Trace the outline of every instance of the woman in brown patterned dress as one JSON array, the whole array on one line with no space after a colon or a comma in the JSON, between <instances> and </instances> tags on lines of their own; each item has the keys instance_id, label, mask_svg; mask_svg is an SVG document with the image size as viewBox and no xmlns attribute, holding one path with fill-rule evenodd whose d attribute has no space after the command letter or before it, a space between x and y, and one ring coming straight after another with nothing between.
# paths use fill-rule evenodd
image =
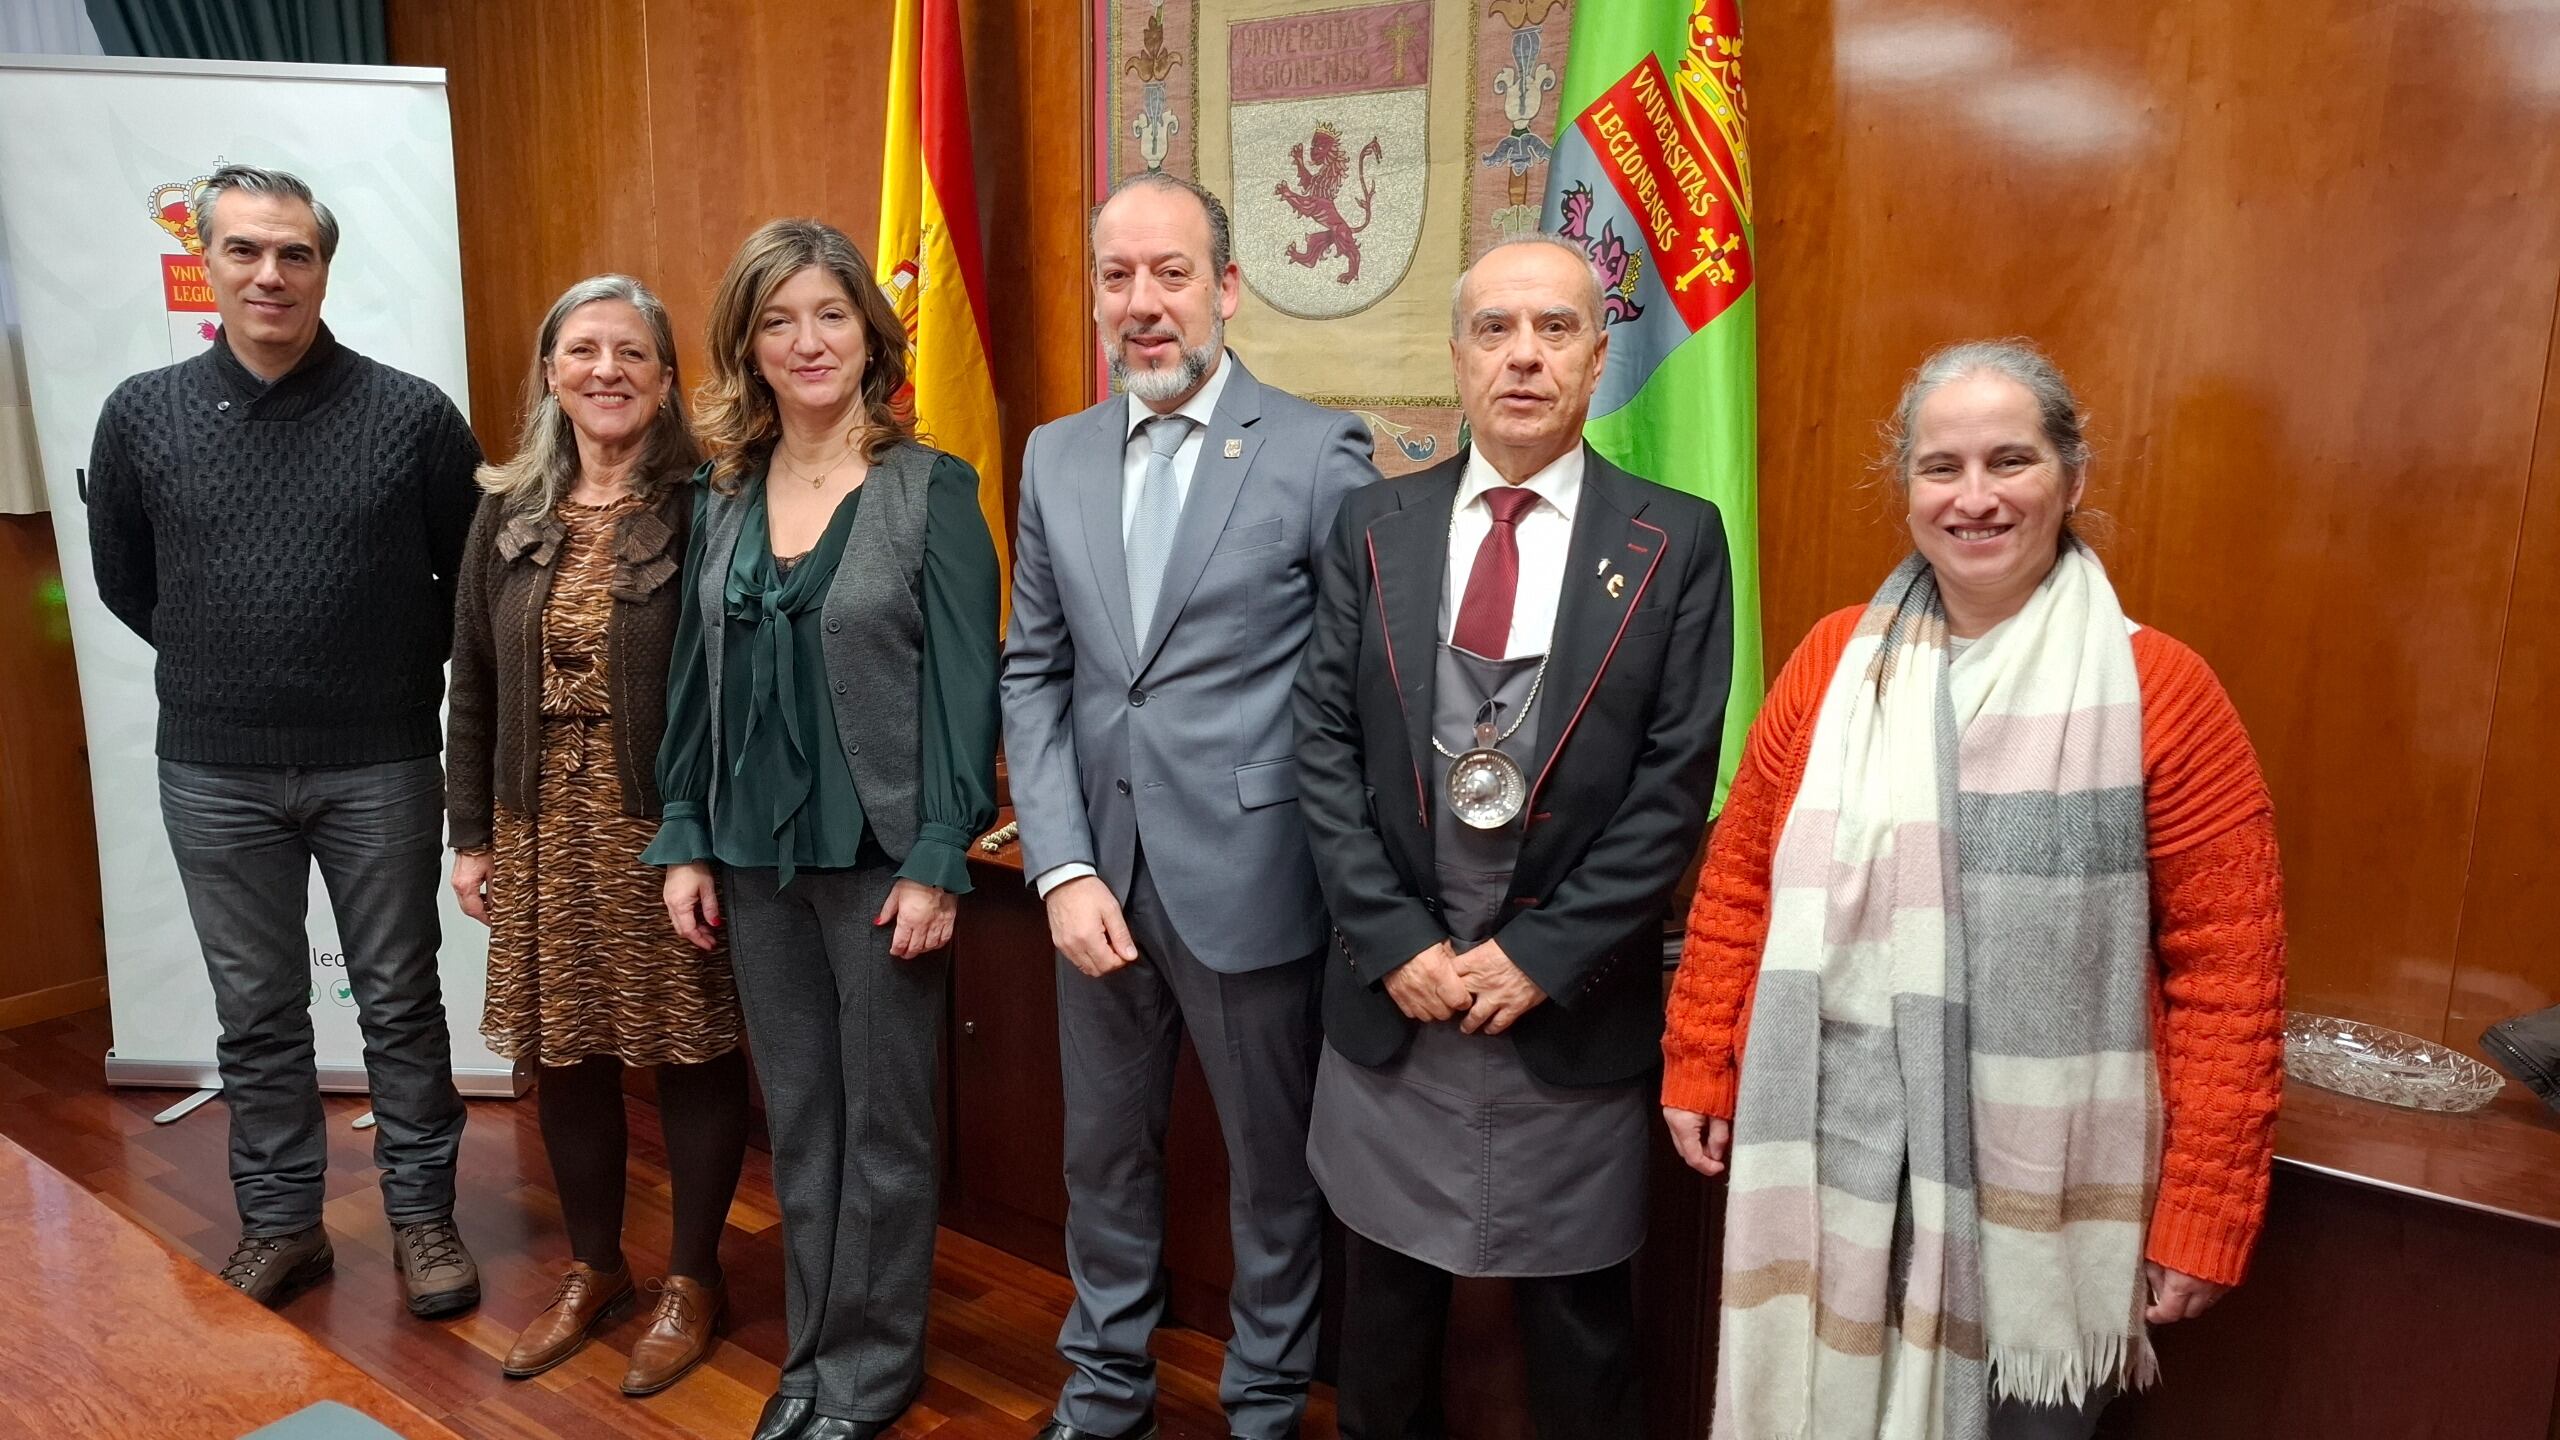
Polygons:
<instances>
[{"instance_id":1,"label":"woman in brown patterned dress","mask_svg":"<svg viewBox=\"0 0 2560 1440\"><path fill-rule=\"evenodd\" d=\"M662 737L669 654L684 591L677 579L690 522L696 453L681 406L669 319L658 298L630 277L605 274L570 287L542 323L516 458L481 470L484 498L468 544L457 605L448 767L455 889L465 912L492 928L483 1034L497 1054L539 1060L538 1109L573 1257L550 1303L526 1328L503 1364L508 1376L534 1375L563 1362L634 1295L621 1244L627 1141L620 1072L628 1064L654 1067L675 1219L667 1279L649 1282L655 1308L632 1348L626 1394L663 1390L708 1352L723 1293L717 1246L741 1166L749 1106L739 1009L726 951L701 951L666 932L658 871L639 863L661 813L652 766Z\"/></svg>"}]
</instances>

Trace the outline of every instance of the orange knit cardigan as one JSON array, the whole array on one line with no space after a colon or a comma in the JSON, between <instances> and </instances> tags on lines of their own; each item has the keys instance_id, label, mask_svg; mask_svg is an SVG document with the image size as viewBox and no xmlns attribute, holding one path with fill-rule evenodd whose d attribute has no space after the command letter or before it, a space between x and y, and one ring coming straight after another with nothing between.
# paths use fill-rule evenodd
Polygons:
<instances>
[{"instance_id":1,"label":"orange knit cardigan","mask_svg":"<svg viewBox=\"0 0 2560 1440\"><path fill-rule=\"evenodd\" d=\"M2211 1282L2237 1284L2265 1217L2280 1082L2285 926L2275 825L2263 775L2238 715L2213 672L2192 649L2146 627L2131 637L2140 687L2154 955L2152 1009L2163 1104L2163 1162L2147 1246L2150 1260ZM1668 1009L1664 1106L1730 1118L1769 913L1772 854L1805 770L1816 714L1863 607L1826 616L1788 660L1753 726L1689 917L1686 944Z\"/></svg>"}]
</instances>

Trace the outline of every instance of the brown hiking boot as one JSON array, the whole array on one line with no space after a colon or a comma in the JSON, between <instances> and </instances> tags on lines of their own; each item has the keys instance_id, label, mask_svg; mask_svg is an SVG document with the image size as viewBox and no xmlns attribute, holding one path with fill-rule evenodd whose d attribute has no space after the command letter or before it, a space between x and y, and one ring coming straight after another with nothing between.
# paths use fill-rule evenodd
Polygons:
<instances>
[{"instance_id":1,"label":"brown hiking boot","mask_svg":"<svg viewBox=\"0 0 2560 1440\"><path fill-rule=\"evenodd\" d=\"M424 1319L444 1318L476 1306L481 1295L477 1267L461 1240L450 1216L394 1228L393 1258L404 1287L407 1308L413 1316Z\"/></svg>"},{"instance_id":2,"label":"brown hiking boot","mask_svg":"<svg viewBox=\"0 0 2560 1440\"><path fill-rule=\"evenodd\" d=\"M304 1230L280 1236L243 1236L219 1273L223 1281L264 1306L276 1307L331 1274L334 1262L332 1248L323 1226L315 1225Z\"/></svg>"},{"instance_id":3,"label":"brown hiking boot","mask_svg":"<svg viewBox=\"0 0 2560 1440\"><path fill-rule=\"evenodd\" d=\"M668 1388L708 1354L714 1342L714 1326L723 1303L723 1291L682 1276L671 1276L662 1282L650 1282L657 1299L644 1332L631 1346L629 1367L621 1388L626 1395L645 1396Z\"/></svg>"},{"instance_id":4,"label":"brown hiking boot","mask_svg":"<svg viewBox=\"0 0 2560 1440\"><path fill-rule=\"evenodd\" d=\"M572 1260L548 1306L522 1332L502 1364L503 1374L518 1379L543 1373L573 1356L598 1328L629 1307L635 1291L627 1263L608 1273Z\"/></svg>"}]
</instances>

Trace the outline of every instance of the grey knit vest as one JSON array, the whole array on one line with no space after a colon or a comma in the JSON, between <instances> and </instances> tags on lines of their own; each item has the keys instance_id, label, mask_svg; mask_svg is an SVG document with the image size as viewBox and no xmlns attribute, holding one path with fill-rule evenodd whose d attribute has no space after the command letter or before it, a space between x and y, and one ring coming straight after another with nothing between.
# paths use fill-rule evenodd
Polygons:
<instances>
[{"instance_id":1,"label":"grey knit vest","mask_svg":"<svg viewBox=\"0 0 2560 1440\"><path fill-rule=\"evenodd\" d=\"M837 733L870 832L893 860L904 861L917 837L923 624L920 594L928 480L937 452L914 442L899 442L871 466L841 559L822 608L825 668ZM713 766L709 806L717 814L727 760L721 745L725 636L725 587L744 520L746 486L763 483L758 469L733 497L709 491L702 573L695 577L707 678Z\"/></svg>"}]
</instances>

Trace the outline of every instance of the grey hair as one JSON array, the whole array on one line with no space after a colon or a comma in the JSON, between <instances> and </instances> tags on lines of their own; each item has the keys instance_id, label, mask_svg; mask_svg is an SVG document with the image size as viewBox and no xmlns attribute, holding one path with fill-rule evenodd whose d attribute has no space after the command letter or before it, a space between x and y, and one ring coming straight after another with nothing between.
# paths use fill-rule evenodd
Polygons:
<instances>
[{"instance_id":1,"label":"grey hair","mask_svg":"<svg viewBox=\"0 0 2560 1440\"><path fill-rule=\"evenodd\" d=\"M1556 249L1572 256L1590 286L1583 308L1594 334L1605 333L1603 316L1605 288L1589 252L1571 239L1552 232L1535 231L1498 242L1486 250L1460 274L1451 291L1451 338L1456 339L1464 329L1463 305L1466 285L1476 266L1499 251L1519 246L1543 246Z\"/></svg>"},{"instance_id":2,"label":"grey hair","mask_svg":"<svg viewBox=\"0 0 2560 1440\"><path fill-rule=\"evenodd\" d=\"M1157 170L1141 170L1126 176L1115 183L1102 201L1093 207L1088 216L1088 253L1093 253L1100 215L1110 203L1129 190L1143 188L1187 194L1199 202L1205 213L1210 234L1210 264L1213 275L1223 276L1232 260L1232 227L1227 208L1215 194L1192 180Z\"/></svg>"},{"instance_id":3,"label":"grey hair","mask_svg":"<svg viewBox=\"0 0 2560 1440\"><path fill-rule=\"evenodd\" d=\"M320 257L324 264L332 262L340 241L340 227L333 213L315 195L306 182L289 172L238 164L224 164L197 188L192 199L192 218L198 238L208 247L214 240L211 224L214 204L221 194L233 191L299 200L311 209L317 226Z\"/></svg>"},{"instance_id":4,"label":"grey hair","mask_svg":"<svg viewBox=\"0 0 2560 1440\"><path fill-rule=\"evenodd\" d=\"M672 322L662 301L634 277L610 273L589 277L570 286L553 304L539 328L533 362L524 388L523 417L514 456L504 464L484 464L476 474L482 491L505 498L509 512L534 518L550 514L575 485L581 470L574 429L548 384L547 368L567 320L580 308L599 301L620 300L633 306L646 321L669 377L666 397L652 419L629 483L634 494L651 501L666 484L683 479L699 462L699 453L683 410Z\"/></svg>"},{"instance_id":5,"label":"grey hair","mask_svg":"<svg viewBox=\"0 0 2560 1440\"><path fill-rule=\"evenodd\" d=\"M1907 487L1916 413L1931 395L1951 382L1988 373L2013 381L2026 391L2036 407L2043 436L2056 452L2068 481L2084 476L2093 456L2085 431L2087 420L2070 385L2052 360L2026 338L1963 342L1944 346L1927 356L1906 383L1886 431L1886 463L1896 484Z\"/></svg>"}]
</instances>

